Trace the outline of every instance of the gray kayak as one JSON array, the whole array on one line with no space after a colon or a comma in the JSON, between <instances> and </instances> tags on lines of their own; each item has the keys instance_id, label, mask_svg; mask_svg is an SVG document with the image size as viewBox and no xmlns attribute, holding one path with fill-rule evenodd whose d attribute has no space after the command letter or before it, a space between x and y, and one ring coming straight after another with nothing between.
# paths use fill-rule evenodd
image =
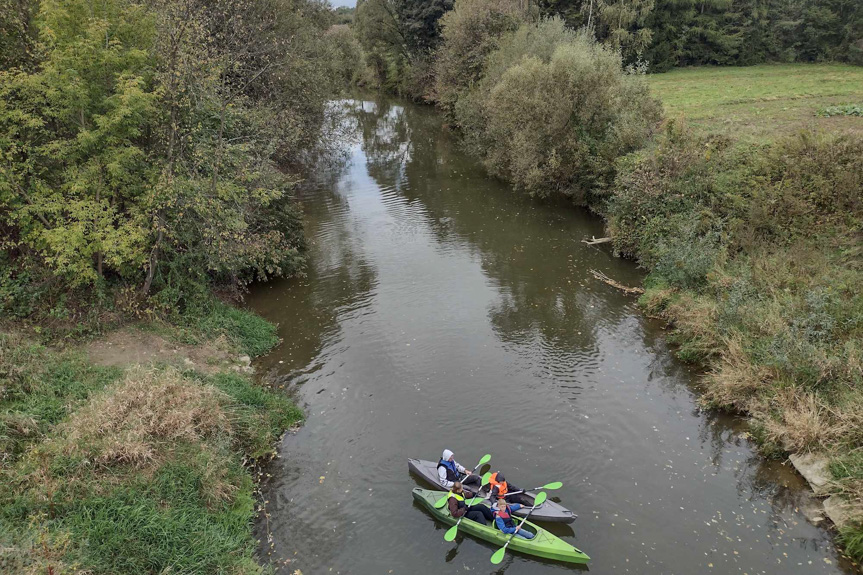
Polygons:
<instances>
[{"instance_id":1,"label":"gray kayak","mask_svg":"<svg viewBox=\"0 0 863 575\"><path fill-rule=\"evenodd\" d=\"M546 500L546 502L536 508L530 516L532 520L539 521L569 523L574 522L577 516L571 511L561 505L550 500ZM437 462L409 458L409 470L437 489L443 489L438 480ZM528 512L532 503L538 492L534 491L527 491L521 495L527 505L513 513L518 516L525 516ZM473 496L477 493L472 490L470 485L465 485L464 489ZM481 491L480 496L488 496L488 487Z\"/></svg>"}]
</instances>

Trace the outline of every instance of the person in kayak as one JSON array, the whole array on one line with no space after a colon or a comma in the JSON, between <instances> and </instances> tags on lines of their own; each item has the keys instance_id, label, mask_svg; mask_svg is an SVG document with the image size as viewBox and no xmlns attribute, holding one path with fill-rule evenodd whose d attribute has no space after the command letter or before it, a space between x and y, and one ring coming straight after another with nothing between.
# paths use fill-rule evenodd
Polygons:
<instances>
[{"instance_id":1,"label":"person in kayak","mask_svg":"<svg viewBox=\"0 0 863 575\"><path fill-rule=\"evenodd\" d=\"M502 497L506 499L508 503L513 503L524 504L528 502L522 499L520 493L513 493L521 491L518 487L507 482L503 473L499 471L491 475L489 483L490 489L489 496L493 502Z\"/></svg>"},{"instance_id":2,"label":"person in kayak","mask_svg":"<svg viewBox=\"0 0 863 575\"><path fill-rule=\"evenodd\" d=\"M491 509L485 505L481 504L469 505L464 501L466 496L461 482L456 481L448 494L448 500L447 500L449 511L452 517L459 518L463 516L481 524L485 525L494 519Z\"/></svg>"},{"instance_id":3,"label":"person in kayak","mask_svg":"<svg viewBox=\"0 0 863 575\"><path fill-rule=\"evenodd\" d=\"M452 489L454 482L459 481L464 485L476 485L478 489L481 484L481 479L479 476L470 474L465 467L454 460L454 453L448 449L443 449L442 457L437 466L439 482L444 489ZM467 475L462 479L461 474Z\"/></svg>"},{"instance_id":4,"label":"person in kayak","mask_svg":"<svg viewBox=\"0 0 863 575\"><path fill-rule=\"evenodd\" d=\"M512 516L513 512L519 510L522 506L519 504L508 504L505 498L499 498L493 515L495 519L495 524L498 529L505 534L510 535L514 533L521 538L530 540L534 538L534 533L518 526Z\"/></svg>"}]
</instances>

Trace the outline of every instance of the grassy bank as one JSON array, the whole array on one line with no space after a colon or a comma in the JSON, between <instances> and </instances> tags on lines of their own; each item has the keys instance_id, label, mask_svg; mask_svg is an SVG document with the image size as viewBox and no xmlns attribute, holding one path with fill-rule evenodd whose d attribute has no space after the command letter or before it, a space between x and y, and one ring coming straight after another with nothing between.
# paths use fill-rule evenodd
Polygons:
<instances>
[{"instance_id":1,"label":"grassy bank","mask_svg":"<svg viewBox=\"0 0 863 575\"><path fill-rule=\"evenodd\" d=\"M652 92L663 102L666 115L673 118L683 116L693 129L703 134L722 134L741 140L757 142L790 135L801 129L842 130L863 134L863 117L831 116L818 113L833 106L863 103L863 67L835 64L766 64L747 67L717 67L685 68L648 76Z\"/></svg>"},{"instance_id":2,"label":"grassy bank","mask_svg":"<svg viewBox=\"0 0 863 575\"><path fill-rule=\"evenodd\" d=\"M753 435L768 456L784 457L788 453L816 453L828 459L834 490L856 506L856 518L841 528L840 539L849 555L863 559L863 375L863 259L863 196L863 118L852 116L817 117L818 110L841 103L863 102L863 68L796 65L725 69L684 70L649 78L653 91L662 96L667 115L674 118L647 148L620 160L614 187L597 207L607 218L616 250L639 260L650 272L641 302L649 312L670 321L679 357L706 365L705 400L708 404L751 415Z\"/></svg>"},{"instance_id":3,"label":"grassy bank","mask_svg":"<svg viewBox=\"0 0 863 575\"><path fill-rule=\"evenodd\" d=\"M255 504L253 478L246 464L251 460L269 457L282 431L302 419L302 412L286 398L260 387L247 375L226 371L205 373L163 365L107 367L92 364L82 351L57 351L8 332L0 336L0 571L19 573L215 573L259 573L251 527ZM159 323L155 328L166 340L202 342L220 336L229 342L233 353L261 354L277 342L272 326L250 313L214 304L212 313L180 324Z\"/></svg>"}]
</instances>

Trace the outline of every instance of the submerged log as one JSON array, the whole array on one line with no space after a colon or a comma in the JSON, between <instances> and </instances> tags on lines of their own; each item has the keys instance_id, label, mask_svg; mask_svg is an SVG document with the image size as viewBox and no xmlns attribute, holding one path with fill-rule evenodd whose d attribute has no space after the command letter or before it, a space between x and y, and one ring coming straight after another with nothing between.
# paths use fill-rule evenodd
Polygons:
<instances>
[{"instance_id":1,"label":"submerged log","mask_svg":"<svg viewBox=\"0 0 863 575\"><path fill-rule=\"evenodd\" d=\"M595 238L595 236L592 236L591 240L583 239L582 242L588 245L594 245L611 242L613 238L609 237Z\"/></svg>"},{"instance_id":2,"label":"submerged log","mask_svg":"<svg viewBox=\"0 0 863 575\"><path fill-rule=\"evenodd\" d=\"M637 287L630 287L622 284L610 278L605 274L599 271L592 269L588 271L597 279L611 286L621 290L628 294L633 295L644 294L644 289Z\"/></svg>"}]
</instances>

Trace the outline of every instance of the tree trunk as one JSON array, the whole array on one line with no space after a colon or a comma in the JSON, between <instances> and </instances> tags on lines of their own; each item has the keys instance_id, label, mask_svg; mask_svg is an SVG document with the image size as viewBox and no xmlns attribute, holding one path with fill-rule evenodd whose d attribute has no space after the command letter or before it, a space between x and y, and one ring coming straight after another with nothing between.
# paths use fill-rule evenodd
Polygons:
<instances>
[{"instance_id":1,"label":"tree trunk","mask_svg":"<svg viewBox=\"0 0 863 575\"><path fill-rule=\"evenodd\" d=\"M164 221L162 211L160 210L157 220L158 230L156 242L151 250L149 261L149 266L143 287L142 288L142 292L145 296L149 294L158 264L158 259L161 242L163 241L164 233Z\"/></svg>"},{"instance_id":2,"label":"tree trunk","mask_svg":"<svg viewBox=\"0 0 863 575\"><path fill-rule=\"evenodd\" d=\"M217 185L221 160L223 144L223 139L225 119L225 109L229 102L224 102L220 111L220 120L216 150L211 185L211 193L215 196L217 189Z\"/></svg>"},{"instance_id":3,"label":"tree trunk","mask_svg":"<svg viewBox=\"0 0 863 575\"><path fill-rule=\"evenodd\" d=\"M98 277L103 278L103 254L101 248L96 252L97 268ZM100 198L101 184L96 191L96 209L99 209ZM94 229L94 233L99 231ZM94 228L96 227L94 221ZM97 234L100 236L101 240L101 234ZM101 181L101 174L100 179Z\"/></svg>"}]
</instances>

